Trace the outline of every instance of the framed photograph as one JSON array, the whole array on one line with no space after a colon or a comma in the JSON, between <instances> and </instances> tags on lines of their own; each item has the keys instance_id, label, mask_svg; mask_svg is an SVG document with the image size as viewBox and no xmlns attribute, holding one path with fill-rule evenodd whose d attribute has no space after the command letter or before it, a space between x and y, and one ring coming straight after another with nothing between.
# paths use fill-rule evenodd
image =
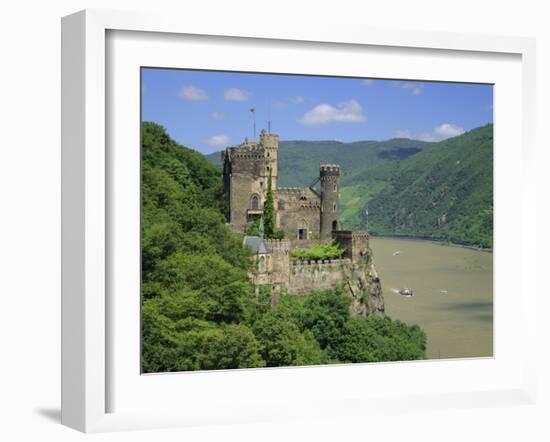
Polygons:
<instances>
[{"instance_id":1,"label":"framed photograph","mask_svg":"<svg viewBox=\"0 0 550 442\"><path fill-rule=\"evenodd\" d=\"M534 43L529 39L333 27L332 31L266 24L219 23L200 20L182 24L169 18L102 11L85 11L63 18L62 359L62 422L85 432L373 413L378 410L436 409L532 402L535 392L533 349L535 327L527 309L535 300L534 279L524 261L535 243L531 206L535 179L530 175L534 102Z\"/></svg>"}]
</instances>

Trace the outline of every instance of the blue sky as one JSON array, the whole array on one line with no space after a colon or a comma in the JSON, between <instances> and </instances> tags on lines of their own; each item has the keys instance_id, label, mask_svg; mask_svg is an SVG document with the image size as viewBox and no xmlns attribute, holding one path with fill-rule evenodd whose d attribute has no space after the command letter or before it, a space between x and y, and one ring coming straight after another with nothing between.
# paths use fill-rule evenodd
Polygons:
<instances>
[{"instance_id":1,"label":"blue sky","mask_svg":"<svg viewBox=\"0 0 550 442\"><path fill-rule=\"evenodd\" d=\"M142 120L162 124L174 139L185 146L208 153L241 143L245 137L253 138L253 115L249 109L255 108L257 131L271 123L271 131L280 134L281 140L337 140L346 142L364 140L383 140L399 137L436 141L451 137L493 121L493 85L348 78L240 73L142 68Z\"/></svg>"}]
</instances>

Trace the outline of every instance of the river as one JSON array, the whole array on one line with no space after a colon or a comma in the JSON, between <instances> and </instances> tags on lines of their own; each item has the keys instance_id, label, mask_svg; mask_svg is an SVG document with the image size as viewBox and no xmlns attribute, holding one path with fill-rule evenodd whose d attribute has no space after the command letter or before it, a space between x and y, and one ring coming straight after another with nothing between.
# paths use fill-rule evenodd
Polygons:
<instances>
[{"instance_id":1,"label":"river","mask_svg":"<svg viewBox=\"0 0 550 442\"><path fill-rule=\"evenodd\" d=\"M409 324L418 324L424 329L428 337L427 354L428 359L493 356L493 257L492 253L459 247L448 246L428 241L381 238L371 237L370 243L373 251L375 265L381 279L385 301L386 314L393 319L398 319ZM408 286L415 292L413 297L403 297L396 291Z\"/></svg>"}]
</instances>

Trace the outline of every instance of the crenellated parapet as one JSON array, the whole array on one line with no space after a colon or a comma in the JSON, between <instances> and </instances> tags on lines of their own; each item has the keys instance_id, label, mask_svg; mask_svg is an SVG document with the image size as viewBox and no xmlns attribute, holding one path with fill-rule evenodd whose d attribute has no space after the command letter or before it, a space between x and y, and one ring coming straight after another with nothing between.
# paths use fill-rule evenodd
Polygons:
<instances>
[{"instance_id":1,"label":"crenellated parapet","mask_svg":"<svg viewBox=\"0 0 550 442\"><path fill-rule=\"evenodd\" d=\"M289 239L266 239L264 240L267 245L269 250L274 254L288 254L290 250L291 245Z\"/></svg>"},{"instance_id":2,"label":"crenellated parapet","mask_svg":"<svg viewBox=\"0 0 550 442\"><path fill-rule=\"evenodd\" d=\"M340 166L336 164L321 164L320 167L320 175L321 177L326 176L339 176L340 174Z\"/></svg>"}]
</instances>

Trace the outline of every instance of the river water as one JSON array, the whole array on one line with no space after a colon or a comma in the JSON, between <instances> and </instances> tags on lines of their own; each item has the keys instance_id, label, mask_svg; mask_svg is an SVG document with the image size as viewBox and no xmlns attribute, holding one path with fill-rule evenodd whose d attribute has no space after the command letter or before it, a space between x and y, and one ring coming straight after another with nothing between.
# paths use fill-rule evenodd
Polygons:
<instances>
[{"instance_id":1,"label":"river water","mask_svg":"<svg viewBox=\"0 0 550 442\"><path fill-rule=\"evenodd\" d=\"M386 314L393 319L398 319L409 324L419 324L425 331L428 337L427 354L428 359L493 356L493 257L492 253L457 247L443 245L434 242L371 237L370 243L373 251L375 265L381 279L385 301ZM404 297L396 292L405 287L411 288L415 294L411 297Z\"/></svg>"}]
</instances>

